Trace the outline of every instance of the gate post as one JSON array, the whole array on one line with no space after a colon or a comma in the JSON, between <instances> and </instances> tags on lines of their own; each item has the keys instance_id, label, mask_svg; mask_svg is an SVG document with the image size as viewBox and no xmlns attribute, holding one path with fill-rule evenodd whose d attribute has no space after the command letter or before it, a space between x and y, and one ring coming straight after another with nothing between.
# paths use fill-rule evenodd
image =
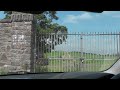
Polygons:
<instances>
[{"instance_id":1,"label":"gate post","mask_svg":"<svg viewBox=\"0 0 120 90\"><path fill-rule=\"evenodd\" d=\"M120 56L120 31L119 33L119 42L118 46L119 44L118 48L119 46L118 55L118 59Z\"/></svg>"},{"instance_id":2,"label":"gate post","mask_svg":"<svg viewBox=\"0 0 120 90\"><path fill-rule=\"evenodd\" d=\"M81 33L80 38L81 41L80 42L81 46L80 44L81 56L81 60L83 63L83 33Z\"/></svg>"},{"instance_id":3,"label":"gate post","mask_svg":"<svg viewBox=\"0 0 120 90\"><path fill-rule=\"evenodd\" d=\"M80 47L81 51L80 63L80 67L81 69L79 70L84 70L82 69L83 67L83 59L84 61L83 54L83 33L81 33L80 36L80 45L81 43Z\"/></svg>"},{"instance_id":4,"label":"gate post","mask_svg":"<svg viewBox=\"0 0 120 90\"><path fill-rule=\"evenodd\" d=\"M24 13L18 12L12 12L11 16L12 26L12 31L11 29L12 37L11 53L11 65L16 67L16 71L24 71L31 72L31 71L33 68L31 63L34 61L33 55L34 51L33 50L34 44L33 33L34 35L33 31L34 33L33 24L33 14Z\"/></svg>"},{"instance_id":5,"label":"gate post","mask_svg":"<svg viewBox=\"0 0 120 90\"><path fill-rule=\"evenodd\" d=\"M33 15L32 28L31 41L31 57L30 68L30 72L33 73L35 72L35 66L36 62L35 64L36 60L36 19L34 17L34 15Z\"/></svg>"}]
</instances>

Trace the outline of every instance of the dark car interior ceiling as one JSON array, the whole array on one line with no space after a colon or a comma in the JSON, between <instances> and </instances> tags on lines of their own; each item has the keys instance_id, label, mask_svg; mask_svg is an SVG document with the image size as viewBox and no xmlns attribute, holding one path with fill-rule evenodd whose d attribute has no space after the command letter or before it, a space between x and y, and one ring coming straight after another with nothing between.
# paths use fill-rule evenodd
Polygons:
<instances>
[{"instance_id":1,"label":"dark car interior ceiling","mask_svg":"<svg viewBox=\"0 0 120 90\"><path fill-rule=\"evenodd\" d=\"M43 11L17 11L20 12L28 13L35 14L39 14L45 12ZM88 11L88 12L101 13L104 11Z\"/></svg>"}]
</instances>

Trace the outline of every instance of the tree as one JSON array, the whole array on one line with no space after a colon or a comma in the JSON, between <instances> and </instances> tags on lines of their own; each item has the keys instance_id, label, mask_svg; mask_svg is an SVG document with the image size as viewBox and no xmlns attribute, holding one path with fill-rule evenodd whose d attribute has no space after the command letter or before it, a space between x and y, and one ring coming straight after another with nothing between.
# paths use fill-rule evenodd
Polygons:
<instances>
[{"instance_id":1,"label":"tree","mask_svg":"<svg viewBox=\"0 0 120 90\"><path fill-rule=\"evenodd\" d=\"M5 19L9 19L10 18L10 14L12 14L12 11L4 11L4 15L5 13L6 15Z\"/></svg>"}]
</instances>

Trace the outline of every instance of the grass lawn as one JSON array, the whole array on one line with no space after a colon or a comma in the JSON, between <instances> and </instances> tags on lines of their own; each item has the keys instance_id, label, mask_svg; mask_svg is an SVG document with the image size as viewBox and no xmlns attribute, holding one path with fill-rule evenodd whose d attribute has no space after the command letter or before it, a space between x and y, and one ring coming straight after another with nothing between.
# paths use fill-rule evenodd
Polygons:
<instances>
[{"instance_id":1,"label":"grass lawn","mask_svg":"<svg viewBox=\"0 0 120 90\"><path fill-rule=\"evenodd\" d=\"M73 58L77 58L81 57L81 53L79 52L62 52L54 51L50 53L46 53L45 56L49 58L49 57L60 58L60 57L65 55L65 54L69 55ZM87 53L83 53L83 57L87 59L114 59L118 56L112 55L103 55L97 54Z\"/></svg>"},{"instance_id":2,"label":"grass lawn","mask_svg":"<svg viewBox=\"0 0 120 90\"><path fill-rule=\"evenodd\" d=\"M87 60L82 63L80 62L82 61L73 60L75 61L71 60L63 60L65 61L61 60L51 60L49 63L48 67L48 71L53 72L70 72L75 71L73 72L78 71L76 72L81 71L101 71L105 70L111 66L115 61L113 60L106 60L108 61L100 60Z\"/></svg>"},{"instance_id":3,"label":"grass lawn","mask_svg":"<svg viewBox=\"0 0 120 90\"><path fill-rule=\"evenodd\" d=\"M82 72L86 71L84 72L89 71L102 71L107 69L111 66L116 62L117 56L113 55L115 56L111 55L101 55L84 53L83 56L85 59L83 63L79 60L75 58L79 58L81 57L81 53L77 52L68 52L67 54L63 52L56 52L58 51L54 52L48 53L45 54L46 58L50 58L50 57L54 58L49 60L49 65L45 66L39 67L39 70L44 70L46 67L46 71L49 72L73 72L84 71ZM63 56L65 56L65 58L68 58L68 55L70 56L69 58L74 58L70 60L62 58L61 60L62 55ZM53 59L56 58L58 59Z\"/></svg>"}]
</instances>

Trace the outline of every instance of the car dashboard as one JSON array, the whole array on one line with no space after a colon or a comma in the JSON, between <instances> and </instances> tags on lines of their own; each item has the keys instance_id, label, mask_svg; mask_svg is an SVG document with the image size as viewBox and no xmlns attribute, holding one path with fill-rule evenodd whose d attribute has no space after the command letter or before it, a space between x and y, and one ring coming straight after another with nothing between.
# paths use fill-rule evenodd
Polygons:
<instances>
[{"instance_id":1,"label":"car dashboard","mask_svg":"<svg viewBox=\"0 0 120 90\"><path fill-rule=\"evenodd\" d=\"M73 72L59 73L55 72L57 73L31 73L27 74L29 73L25 74L15 74L17 75L13 74L9 75L0 76L0 79L110 79L115 76L115 75L107 73L97 72Z\"/></svg>"}]
</instances>

